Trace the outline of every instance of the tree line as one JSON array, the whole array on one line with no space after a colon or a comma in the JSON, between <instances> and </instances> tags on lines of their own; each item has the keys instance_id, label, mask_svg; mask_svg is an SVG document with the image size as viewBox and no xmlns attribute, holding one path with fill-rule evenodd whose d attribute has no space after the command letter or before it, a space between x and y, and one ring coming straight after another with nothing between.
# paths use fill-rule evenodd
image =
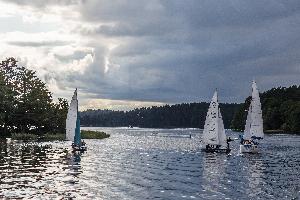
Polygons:
<instances>
[{"instance_id":1,"label":"tree line","mask_svg":"<svg viewBox=\"0 0 300 200\"><path fill-rule=\"evenodd\" d=\"M280 130L286 132L300 133L300 86L295 85L287 88L285 87L272 88L272 89L262 93L260 95L262 107L262 111L264 124L264 130ZM245 123L248 109L251 101L251 97L249 96L236 112L232 121L231 128L235 130L242 131L244 130Z\"/></svg>"},{"instance_id":2,"label":"tree line","mask_svg":"<svg viewBox=\"0 0 300 200\"><path fill-rule=\"evenodd\" d=\"M1 61L0 66L0 136L8 136L14 133L26 133L43 134L49 132L54 133L65 132L65 123L68 107L68 103L66 99L59 98L57 102L54 102L50 91L47 89L46 84L37 77L36 71L28 69L22 66L18 66L18 61L14 58L11 57Z\"/></svg>"},{"instance_id":3,"label":"tree line","mask_svg":"<svg viewBox=\"0 0 300 200\"><path fill-rule=\"evenodd\" d=\"M173 105L158 106L140 108L129 111L96 110L89 110L81 112L81 126L102 126L106 127L127 126L133 126L149 128L185 128L189 127L202 128L204 127L205 119L209 104L205 102L199 103L185 103ZM260 94L262 106L262 111L265 131L272 130L297 133L300 133L300 86L294 86L296 85L287 88L283 87L273 88ZM248 96L243 104L220 104L220 107L224 122L224 127L239 131L243 131L244 129L247 113L250 103L252 97Z\"/></svg>"},{"instance_id":4,"label":"tree line","mask_svg":"<svg viewBox=\"0 0 300 200\"><path fill-rule=\"evenodd\" d=\"M127 111L98 110L90 110L84 111L80 113L81 125L84 126L102 126L106 127L127 126L132 126L150 128L187 128L191 127L198 128L203 128L209 104L210 103L203 102L199 103L186 103L171 105L166 105L158 107L157 106L138 108L133 110ZM224 122L225 128L229 128L233 117L236 111L239 109L240 105L238 104L220 104L220 107Z\"/></svg>"}]
</instances>

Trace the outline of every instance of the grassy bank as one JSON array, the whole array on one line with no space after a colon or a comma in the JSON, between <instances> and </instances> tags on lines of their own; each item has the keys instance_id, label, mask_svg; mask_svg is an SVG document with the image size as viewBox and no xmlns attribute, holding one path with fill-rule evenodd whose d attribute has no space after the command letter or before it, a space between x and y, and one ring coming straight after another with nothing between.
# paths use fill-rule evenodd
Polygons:
<instances>
[{"instance_id":1,"label":"grassy bank","mask_svg":"<svg viewBox=\"0 0 300 200\"><path fill-rule=\"evenodd\" d=\"M61 140L65 140L65 134L58 134L48 133L43 135L39 135L23 133L15 133L11 135L12 140L16 140L35 141L50 141ZM110 137L110 135L104 132L96 131L91 131L81 130L81 133L82 139L102 139Z\"/></svg>"},{"instance_id":2,"label":"grassy bank","mask_svg":"<svg viewBox=\"0 0 300 200\"><path fill-rule=\"evenodd\" d=\"M12 140L36 140L38 139L38 135L31 134L21 133L12 133L12 135L10 136Z\"/></svg>"},{"instance_id":3,"label":"grassy bank","mask_svg":"<svg viewBox=\"0 0 300 200\"><path fill-rule=\"evenodd\" d=\"M81 133L82 139L102 139L110 137L110 134L104 133L106 132L95 131L85 130L81 130Z\"/></svg>"}]
</instances>

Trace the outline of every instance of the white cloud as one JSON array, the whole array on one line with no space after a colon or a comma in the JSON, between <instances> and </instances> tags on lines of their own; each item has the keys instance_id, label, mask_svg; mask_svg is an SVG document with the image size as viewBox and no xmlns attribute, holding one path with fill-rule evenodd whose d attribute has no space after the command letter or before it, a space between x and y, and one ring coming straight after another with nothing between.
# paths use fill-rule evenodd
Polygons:
<instances>
[{"instance_id":1,"label":"white cloud","mask_svg":"<svg viewBox=\"0 0 300 200\"><path fill-rule=\"evenodd\" d=\"M103 109L120 110L127 111L136 108L146 107L153 106L162 106L166 103L158 102L136 101L117 100L105 99L88 99L90 100L85 100L82 102L81 103L80 110L95 109Z\"/></svg>"}]
</instances>

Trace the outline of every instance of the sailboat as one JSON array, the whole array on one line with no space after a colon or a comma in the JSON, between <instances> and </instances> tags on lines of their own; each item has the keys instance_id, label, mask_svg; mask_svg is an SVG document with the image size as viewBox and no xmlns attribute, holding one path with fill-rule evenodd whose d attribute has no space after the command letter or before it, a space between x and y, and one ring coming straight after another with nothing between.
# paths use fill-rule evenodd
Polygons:
<instances>
[{"instance_id":1,"label":"sailboat","mask_svg":"<svg viewBox=\"0 0 300 200\"><path fill-rule=\"evenodd\" d=\"M206 152L221 152L228 153L230 152L229 143L231 140L229 137L227 140L226 136L222 117L219 107L217 91L215 91L211 101L209 107L206 118L203 133L203 142L205 146L205 149L202 149Z\"/></svg>"},{"instance_id":2,"label":"sailboat","mask_svg":"<svg viewBox=\"0 0 300 200\"><path fill-rule=\"evenodd\" d=\"M252 93L251 102L248 111L245 127L244 133L241 139L240 149L240 153L258 153L259 151L258 144L258 140L263 139L264 135L263 128L263 123L261 105L259 94L256 83L254 80L252 83Z\"/></svg>"},{"instance_id":3,"label":"sailboat","mask_svg":"<svg viewBox=\"0 0 300 200\"><path fill-rule=\"evenodd\" d=\"M67 115L66 124L66 140L71 141L72 141L72 147L73 151L84 151L88 148L85 145L85 143L81 141L80 125L80 121L78 109L77 89L76 87L76 90L75 90L69 107Z\"/></svg>"}]
</instances>

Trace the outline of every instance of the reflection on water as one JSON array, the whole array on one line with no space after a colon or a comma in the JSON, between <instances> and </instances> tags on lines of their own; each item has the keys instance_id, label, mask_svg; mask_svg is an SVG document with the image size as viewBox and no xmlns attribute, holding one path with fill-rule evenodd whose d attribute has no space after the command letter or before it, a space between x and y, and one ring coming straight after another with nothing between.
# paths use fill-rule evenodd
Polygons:
<instances>
[{"instance_id":1,"label":"reflection on water","mask_svg":"<svg viewBox=\"0 0 300 200\"><path fill-rule=\"evenodd\" d=\"M252 198L254 198L262 193L263 193L262 188L259 186L264 184L262 177L263 177L264 164L260 154L256 155L245 155L248 156L247 161L247 166L246 177L248 177L248 182L249 180L248 186L246 189L246 193Z\"/></svg>"},{"instance_id":2,"label":"reflection on water","mask_svg":"<svg viewBox=\"0 0 300 200\"><path fill-rule=\"evenodd\" d=\"M1 152L0 157L0 185L1 189L0 194L0 198L13 198L11 199L20 198L44 198L46 194L49 198L66 197L75 197L79 193L73 187L78 181L78 176L81 172L80 161L80 154L73 154L68 152L67 148L60 147L56 149L57 145L56 143L54 149L51 143L18 143L17 141L13 141L9 140L1 140L0 147Z\"/></svg>"},{"instance_id":3,"label":"reflection on water","mask_svg":"<svg viewBox=\"0 0 300 200\"><path fill-rule=\"evenodd\" d=\"M204 183L206 183L202 185L202 192L201 197L204 199L218 199L216 198L224 199L224 194L225 196L224 190L226 190L226 188L222 188L222 180L224 180L226 163L228 155L226 154L219 154L211 153L209 154L204 154L203 157L203 173Z\"/></svg>"},{"instance_id":4,"label":"reflection on water","mask_svg":"<svg viewBox=\"0 0 300 200\"><path fill-rule=\"evenodd\" d=\"M267 137L262 144L263 153L256 155L238 155L238 142L232 144L233 149L230 155L201 152L201 130L195 129L125 129L101 128L112 135L109 139L99 140L87 140L88 150L85 154L72 154L69 142L25 143L8 140L0 140L0 198L19 199L120 199L228 199L291 199L299 194L297 187L300 182L300 156L299 152L300 142L300 137L293 135L272 135ZM227 132L231 136L236 137L235 133Z\"/></svg>"}]
</instances>

